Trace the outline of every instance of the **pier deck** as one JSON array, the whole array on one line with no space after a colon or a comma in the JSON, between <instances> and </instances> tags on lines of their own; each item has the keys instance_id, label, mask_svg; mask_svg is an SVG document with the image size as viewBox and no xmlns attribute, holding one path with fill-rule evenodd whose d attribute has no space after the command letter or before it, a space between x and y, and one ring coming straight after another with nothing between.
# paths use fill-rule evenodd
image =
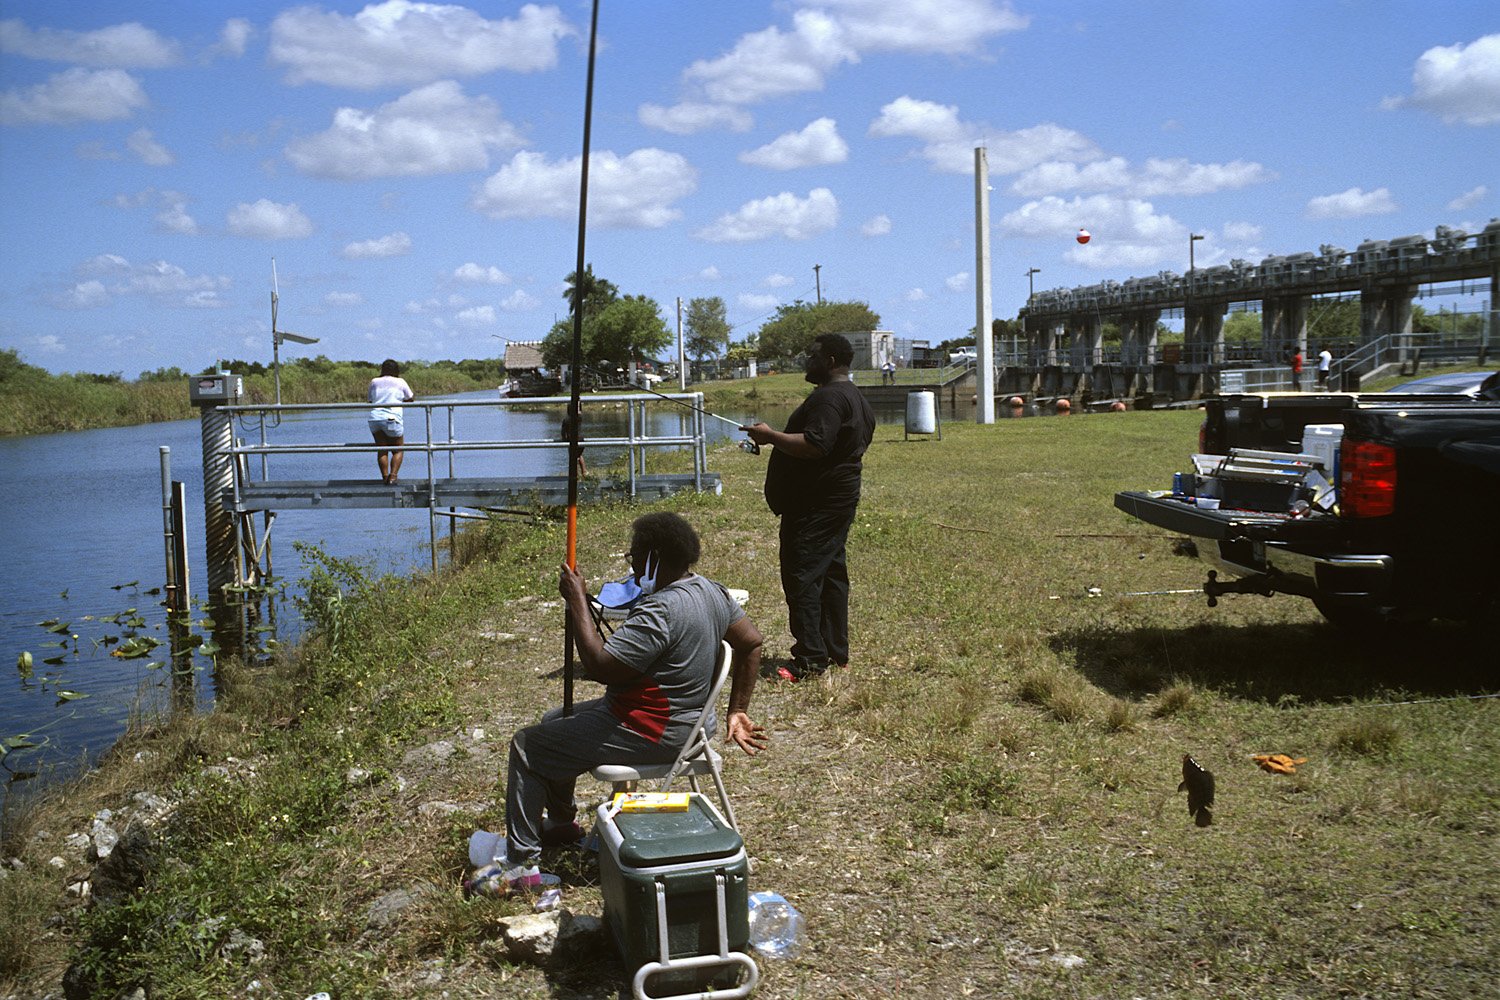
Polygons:
<instances>
[{"instance_id":1,"label":"pier deck","mask_svg":"<svg viewBox=\"0 0 1500 1000\"><path fill-rule=\"evenodd\" d=\"M565 506L569 497L567 476L532 477L427 479L414 479L391 485L372 480L256 481L241 484L236 498L234 489L226 489L222 497L225 508L236 512L334 509L427 508L465 507L472 508L542 506ZM635 498L652 500L699 488L700 478L691 473L673 474L646 474L635 476ZM579 483L580 502L630 499L632 494L628 476L586 476ZM723 490L719 474L704 472L701 477L702 491L718 494Z\"/></svg>"}]
</instances>

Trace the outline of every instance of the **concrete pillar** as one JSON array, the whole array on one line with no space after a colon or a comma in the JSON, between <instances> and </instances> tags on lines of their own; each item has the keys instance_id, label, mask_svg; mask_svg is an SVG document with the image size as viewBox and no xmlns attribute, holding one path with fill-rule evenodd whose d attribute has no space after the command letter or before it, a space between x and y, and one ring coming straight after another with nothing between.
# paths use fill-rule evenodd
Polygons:
<instances>
[{"instance_id":1,"label":"concrete pillar","mask_svg":"<svg viewBox=\"0 0 1500 1000\"><path fill-rule=\"evenodd\" d=\"M1102 318L1096 313L1080 315L1078 324L1075 328L1078 332L1075 337L1080 346L1081 364L1090 369L1102 362Z\"/></svg>"}]
</instances>

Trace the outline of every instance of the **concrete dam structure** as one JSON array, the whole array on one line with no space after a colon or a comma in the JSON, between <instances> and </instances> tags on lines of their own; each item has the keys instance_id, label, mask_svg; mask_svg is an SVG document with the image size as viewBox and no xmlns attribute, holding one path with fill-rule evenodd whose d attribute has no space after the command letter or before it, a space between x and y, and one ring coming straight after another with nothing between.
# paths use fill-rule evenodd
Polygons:
<instances>
[{"instance_id":1,"label":"concrete dam structure","mask_svg":"<svg viewBox=\"0 0 1500 1000\"><path fill-rule=\"evenodd\" d=\"M1415 344L1412 326L1413 304L1423 288L1439 284L1477 282L1480 294L1485 293L1483 333L1474 353L1482 357L1495 331L1500 288L1500 219L1494 219L1475 235L1438 225L1432 238L1420 235L1365 241L1352 251L1324 244L1319 251L1267 257L1257 265L1238 259L1229 264L1190 270L1186 277L1174 273L1036 292L1020 314L1026 339L1004 357L997 384L1010 390L1049 396L1130 397L1146 394L1186 400L1219 390L1219 374L1223 369L1284 365L1294 348L1308 356L1310 310L1319 297L1358 295L1360 306L1360 354L1370 362L1344 360L1344 371L1358 376L1392 360L1405 361ZM1258 302L1262 328L1259 344L1225 345L1224 318L1234 304ZM1175 310L1183 316L1183 343L1158 345L1158 325L1164 313ZM1119 345L1102 343L1105 322L1119 324Z\"/></svg>"}]
</instances>

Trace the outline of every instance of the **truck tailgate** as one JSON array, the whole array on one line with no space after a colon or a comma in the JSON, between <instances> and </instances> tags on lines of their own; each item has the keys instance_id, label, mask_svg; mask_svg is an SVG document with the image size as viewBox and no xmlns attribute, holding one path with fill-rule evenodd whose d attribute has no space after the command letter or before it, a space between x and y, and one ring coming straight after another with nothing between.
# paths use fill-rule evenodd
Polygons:
<instances>
[{"instance_id":1,"label":"truck tailgate","mask_svg":"<svg viewBox=\"0 0 1500 1000\"><path fill-rule=\"evenodd\" d=\"M1157 495L1141 491L1126 491L1115 494L1115 506L1129 515L1172 532L1217 541L1244 539L1259 541L1304 542L1338 538L1341 530L1340 520L1333 514L1320 513L1299 517L1278 513L1231 509L1202 509L1169 495Z\"/></svg>"}]
</instances>

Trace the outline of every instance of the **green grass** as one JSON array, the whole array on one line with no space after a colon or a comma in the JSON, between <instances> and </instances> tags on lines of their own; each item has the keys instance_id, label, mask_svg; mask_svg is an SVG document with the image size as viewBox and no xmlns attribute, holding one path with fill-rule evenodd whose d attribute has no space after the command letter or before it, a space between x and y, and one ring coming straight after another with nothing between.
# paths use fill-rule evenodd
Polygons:
<instances>
[{"instance_id":1,"label":"green grass","mask_svg":"<svg viewBox=\"0 0 1500 1000\"><path fill-rule=\"evenodd\" d=\"M796 962L766 963L757 996L1286 997L1484 995L1500 973L1493 853L1500 785L1500 728L1493 670L1460 630L1435 627L1408 643L1352 644L1294 598L1128 596L1201 584L1200 564L1174 554L1171 538L1112 509L1116 489L1164 486L1193 446L1197 413L1131 413L945 426L943 439L903 441L899 427L881 427L867 461L865 498L848 544L854 589L852 668L823 682L759 687L751 713L772 732L771 749L754 759L727 753L728 780L754 862L753 887L780 890L807 915L810 946ZM564 533L549 523L491 525L467 537L464 569L406 585L365 580L339 562L314 563L326 630L269 672L230 675L219 712L138 732L98 775L30 815L5 847L27 866L0 881L7 913L0 992L42 993L69 960L83 961L100 996L147 982L150 997L241 995L258 979L267 995L617 997L626 975L608 955L550 973L497 958L495 921L523 903L460 898L466 836L474 827L499 828L507 736L559 698L560 618L554 595ZM671 500L703 533L705 574L752 593L748 609L777 655L788 648L776 566L776 525L759 496L765 460L728 447L710 455L725 494ZM64 833L142 788L169 790L183 802L147 888L120 906L73 910L48 860ZM578 560L593 582L620 574L632 506L583 510ZM1217 774L1215 825L1196 829L1176 789L1185 752ZM365 934L366 907L395 888L419 895L387 931ZM573 910L600 912L592 868L560 860ZM1310 758L1293 776L1261 772L1249 758L1272 751ZM232 927L263 942L267 957L255 964L227 947ZM440 761L413 752L442 738L455 749ZM373 772L368 783L345 780L351 765ZM423 811L432 802L458 803L466 812ZM67 933L45 936L54 911Z\"/></svg>"}]
</instances>

